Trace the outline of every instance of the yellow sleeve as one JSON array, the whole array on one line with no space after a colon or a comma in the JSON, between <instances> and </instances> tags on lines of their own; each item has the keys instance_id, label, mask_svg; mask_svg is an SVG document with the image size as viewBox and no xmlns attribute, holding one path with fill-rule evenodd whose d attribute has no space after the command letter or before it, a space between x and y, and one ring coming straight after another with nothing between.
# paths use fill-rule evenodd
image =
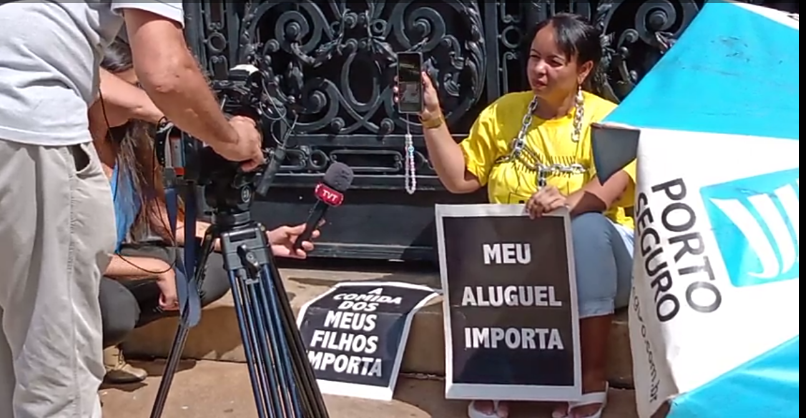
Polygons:
<instances>
[{"instance_id":1,"label":"yellow sleeve","mask_svg":"<svg viewBox=\"0 0 806 418\"><path fill-rule=\"evenodd\" d=\"M459 144L464 154L466 169L477 178L482 186L486 185L490 170L497 157L496 146L496 134L497 130L494 103L481 112L479 116L474 123L467 137Z\"/></svg>"},{"instance_id":2,"label":"yellow sleeve","mask_svg":"<svg viewBox=\"0 0 806 418\"><path fill-rule=\"evenodd\" d=\"M621 170L626 173L630 177L631 181L622 195L614 205L615 206L622 207L626 208L634 206L635 202L636 176L637 160L634 160L631 162Z\"/></svg>"}]
</instances>

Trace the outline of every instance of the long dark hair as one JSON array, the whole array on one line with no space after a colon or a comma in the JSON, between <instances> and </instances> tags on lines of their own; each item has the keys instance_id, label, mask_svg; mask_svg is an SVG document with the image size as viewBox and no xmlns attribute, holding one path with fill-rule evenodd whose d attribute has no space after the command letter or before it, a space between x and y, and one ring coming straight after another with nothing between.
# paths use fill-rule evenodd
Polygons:
<instances>
[{"instance_id":1,"label":"long dark hair","mask_svg":"<svg viewBox=\"0 0 806 418\"><path fill-rule=\"evenodd\" d=\"M109 129L109 137L115 150L118 170L118 190L130 178L134 188L134 198L140 205L140 209L131 228L134 235L147 233L148 229L170 242L175 238L171 236L168 226L163 222L153 222L162 219L161 209L164 205L165 197L161 173L157 166L154 148L153 128L147 121L131 120L124 125ZM133 68L131 49L126 42L118 38L105 48L101 67L114 74L127 71Z\"/></svg>"},{"instance_id":2,"label":"long dark hair","mask_svg":"<svg viewBox=\"0 0 806 418\"><path fill-rule=\"evenodd\" d=\"M577 64L581 65L589 61L593 62L593 68L582 85L583 89L595 94L602 95L604 91L604 75L601 63L604 53L604 48L602 32L585 17L577 14L567 13L557 13L551 17L538 23L530 32L530 36L524 39L527 55L532 42L539 31L546 27L551 25L555 33L555 40L559 49L570 59L575 59Z\"/></svg>"}]
</instances>

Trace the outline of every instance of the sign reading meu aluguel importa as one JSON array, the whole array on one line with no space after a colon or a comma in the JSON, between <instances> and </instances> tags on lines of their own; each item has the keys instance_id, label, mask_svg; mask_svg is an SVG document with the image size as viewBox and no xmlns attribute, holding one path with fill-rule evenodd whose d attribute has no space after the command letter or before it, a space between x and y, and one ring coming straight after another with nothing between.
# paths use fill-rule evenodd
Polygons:
<instances>
[{"instance_id":1,"label":"sign reading meu aluguel importa","mask_svg":"<svg viewBox=\"0 0 806 418\"><path fill-rule=\"evenodd\" d=\"M347 282L340 283L302 307L298 316L298 325L321 391L325 394L383 400L392 400L411 323L415 313L430 300L437 296L437 291L425 286L394 282Z\"/></svg>"},{"instance_id":2,"label":"sign reading meu aluguel importa","mask_svg":"<svg viewBox=\"0 0 806 418\"><path fill-rule=\"evenodd\" d=\"M525 216L523 205L436 205L438 243L446 336L446 398L550 401L575 400L581 396L581 369L576 288L570 237L570 218L567 211L559 211L534 220Z\"/></svg>"}]
</instances>

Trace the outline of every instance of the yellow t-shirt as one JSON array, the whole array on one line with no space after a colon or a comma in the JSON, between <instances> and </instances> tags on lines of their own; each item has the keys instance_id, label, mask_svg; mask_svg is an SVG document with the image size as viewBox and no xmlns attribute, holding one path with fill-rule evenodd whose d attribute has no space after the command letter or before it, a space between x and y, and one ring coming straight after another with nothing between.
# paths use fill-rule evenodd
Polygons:
<instances>
[{"instance_id":1,"label":"yellow t-shirt","mask_svg":"<svg viewBox=\"0 0 806 418\"><path fill-rule=\"evenodd\" d=\"M495 163L498 159L510 153L512 141L517 137L529 104L533 97L533 92L519 92L504 95L482 111L472 128L469 136L459 144L463 150L468 171L476 176L482 184L488 186L488 198L491 203L516 204L525 202L538 190L536 172L524 169L521 163L514 161ZM574 110L560 119L544 120L534 117L526 137L526 147L538 155L542 165L560 164L564 165L579 164L586 168L585 173L552 173L547 176L547 183L556 187L564 194L568 195L578 190L595 177L595 171L590 136L590 124L604 119L617 105L593 94L584 93L584 113L579 142L572 142ZM633 219L625 214L624 208L632 206L634 190L628 190L604 215L612 220L631 229L635 226ZM624 168L634 180L635 161Z\"/></svg>"}]
</instances>

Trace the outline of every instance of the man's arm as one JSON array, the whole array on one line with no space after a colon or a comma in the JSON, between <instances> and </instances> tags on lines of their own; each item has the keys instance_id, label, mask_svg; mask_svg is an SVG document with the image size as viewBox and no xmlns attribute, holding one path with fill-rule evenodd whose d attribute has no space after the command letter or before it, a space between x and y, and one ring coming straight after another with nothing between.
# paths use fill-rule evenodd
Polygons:
<instances>
[{"instance_id":1,"label":"man's arm","mask_svg":"<svg viewBox=\"0 0 806 418\"><path fill-rule=\"evenodd\" d=\"M179 24L150 12L133 8L127 8L123 11L133 58L135 71L141 84L151 99L177 127L216 148L238 143L239 136L224 116L195 59L187 48L182 29Z\"/></svg>"},{"instance_id":2,"label":"man's arm","mask_svg":"<svg viewBox=\"0 0 806 418\"><path fill-rule=\"evenodd\" d=\"M100 82L101 86L100 90L104 100L105 106L107 106L123 109L130 118L141 120L155 124L159 123L164 114L153 102L145 91L132 85L115 75L101 68L100 73Z\"/></svg>"}]
</instances>

